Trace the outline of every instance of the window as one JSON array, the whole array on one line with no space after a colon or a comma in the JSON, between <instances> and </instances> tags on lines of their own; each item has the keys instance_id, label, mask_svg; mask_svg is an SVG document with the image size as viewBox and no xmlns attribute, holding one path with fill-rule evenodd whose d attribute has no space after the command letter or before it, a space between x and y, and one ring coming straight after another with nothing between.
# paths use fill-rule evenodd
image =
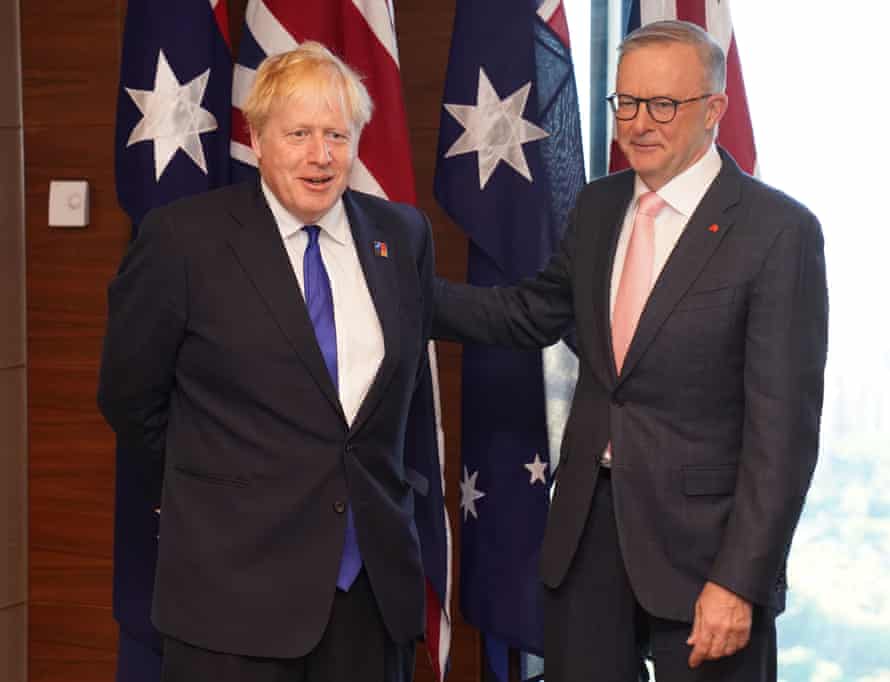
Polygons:
<instances>
[{"instance_id":1,"label":"window","mask_svg":"<svg viewBox=\"0 0 890 682\"><path fill-rule=\"evenodd\" d=\"M756 140L761 178L806 204L819 218L825 232L830 304L829 351L820 459L789 562L789 609L779 620L779 678L788 682L890 682L890 380L890 330L888 266L890 262L890 221L880 198L888 194L885 160L890 158L890 139L883 128L890 101L886 80L885 21L868 13L796 0L733 3L733 16ZM851 106L856 101L869 102L861 108Z\"/></svg>"}]
</instances>

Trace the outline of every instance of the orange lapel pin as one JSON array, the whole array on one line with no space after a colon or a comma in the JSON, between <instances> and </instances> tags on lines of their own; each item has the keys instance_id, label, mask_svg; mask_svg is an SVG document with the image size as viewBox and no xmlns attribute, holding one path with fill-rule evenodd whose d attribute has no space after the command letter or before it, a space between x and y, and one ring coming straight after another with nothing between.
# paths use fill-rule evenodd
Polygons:
<instances>
[{"instance_id":1,"label":"orange lapel pin","mask_svg":"<svg viewBox=\"0 0 890 682\"><path fill-rule=\"evenodd\" d=\"M712 224L708 229L709 231L713 233L717 233L720 229L718 225L716 224Z\"/></svg>"}]
</instances>

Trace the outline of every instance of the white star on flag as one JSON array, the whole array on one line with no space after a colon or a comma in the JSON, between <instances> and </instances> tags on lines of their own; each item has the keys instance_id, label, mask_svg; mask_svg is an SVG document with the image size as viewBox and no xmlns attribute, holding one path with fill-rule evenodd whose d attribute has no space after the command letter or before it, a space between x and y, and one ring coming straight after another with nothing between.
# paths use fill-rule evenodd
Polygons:
<instances>
[{"instance_id":1,"label":"white star on flag","mask_svg":"<svg viewBox=\"0 0 890 682\"><path fill-rule=\"evenodd\" d=\"M533 461L523 465L530 473L530 479L529 484L532 485L539 481L546 486L546 471L549 465L548 463L541 460L539 454L536 453Z\"/></svg>"},{"instance_id":2,"label":"white star on flag","mask_svg":"<svg viewBox=\"0 0 890 682\"><path fill-rule=\"evenodd\" d=\"M530 81L501 101L484 70L480 68L476 105L444 104L446 110L466 129L445 154L445 158L472 152L478 152L480 189L484 189L499 162L503 160L529 181L534 181L521 145L547 137L549 133L522 118L531 87Z\"/></svg>"},{"instance_id":3,"label":"white star on flag","mask_svg":"<svg viewBox=\"0 0 890 682\"><path fill-rule=\"evenodd\" d=\"M162 49L158 58L155 77L154 90L125 89L144 116L133 129L127 143L127 147L142 141L153 140L156 180L158 181L178 149L182 149L206 175L208 170L199 134L215 131L219 125L211 112L203 108L201 104L209 79L210 68L187 83L181 84L172 70Z\"/></svg>"},{"instance_id":4,"label":"white star on flag","mask_svg":"<svg viewBox=\"0 0 890 682\"><path fill-rule=\"evenodd\" d=\"M464 475L463 479L460 483L461 499L460 506L464 511L464 520L466 521L469 515L478 518L475 502L487 494L476 489L476 482L479 472L477 471L470 475L466 467L464 467Z\"/></svg>"}]
</instances>

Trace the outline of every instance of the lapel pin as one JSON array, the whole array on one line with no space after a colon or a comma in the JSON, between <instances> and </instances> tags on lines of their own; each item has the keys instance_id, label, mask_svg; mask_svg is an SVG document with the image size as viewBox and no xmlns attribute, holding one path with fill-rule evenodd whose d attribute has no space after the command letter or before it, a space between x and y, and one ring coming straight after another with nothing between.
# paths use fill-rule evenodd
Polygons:
<instances>
[{"instance_id":1,"label":"lapel pin","mask_svg":"<svg viewBox=\"0 0 890 682\"><path fill-rule=\"evenodd\" d=\"M717 233L720 229L718 225L716 224L712 224L708 229L709 231L713 233Z\"/></svg>"},{"instance_id":2,"label":"lapel pin","mask_svg":"<svg viewBox=\"0 0 890 682\"><path fill-rule=\"evenodd\" d=\"M388 247L386 242L382 241L374 241L373 246L374 252L376 256L384 258L388 258Z\"/></svg>"}]
</instances>

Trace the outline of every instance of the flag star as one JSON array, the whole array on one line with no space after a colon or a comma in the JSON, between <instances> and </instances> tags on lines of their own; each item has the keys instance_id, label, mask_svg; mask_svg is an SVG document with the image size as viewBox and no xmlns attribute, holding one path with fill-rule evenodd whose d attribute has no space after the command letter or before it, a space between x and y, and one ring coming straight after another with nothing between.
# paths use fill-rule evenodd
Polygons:
<instances>
[{"instance_id":1,"label":"flag star","mask_svg":"<svg viewBox=\"0 0 890 682\"><path fill-rule=\"evenodd\" d=\"M539 454L536 453L533 461L523 465L531 473L530 477L529 484L532 485L539 481L546 486L546 471L549 465L548 463L541 460Z\"/></svg>"},{"instance_id":2,"label":"flag star","mask_svg":"<svg viewBox=\"0 0 890 682\"><path fill-rule=\"evenodd\" d=\"M125 89L143 116L132 131L127 143L127 148L142 141L152 141L154 145L155 173L158 181L178 149L182 149L206 175L208 170L200 138L201 134L217 130L218 124L212 113L200 106L209 80L210 68L187 83L181 84L171 68L162 49L158 58L153 90Z\"/></svg>"},{"instance_id":3,"label":"flag star","mask_svg":"<svg viewBox=\"0 0 890 682\"><path fill-rule=\"evenodd\" d=\"M466 521L469 515L478 518L476 507L476 501L487 494L476 489L476 483L479 472L477 471L470 475L466 467L464 467L464 475L463 479L460 483L461 497L460 507L464 510L464 520Z\"/></svg>"},{"instance_id":4,"label":"flag star","mask_svg":"<svg viewBox=\"0 0 890 682\"><path fill-rule=\"evenodd\" d=\"M549 136L546 131L522 118L531 87L530 81L504 99L500 99L484 70L480 67L476 105L445 104L445 109L464 127L464 131L446 153L445 158L477 151L478 159L480 189L484 189L499 162L503 160L529 181L534 181L521 145Z\"/></svg>"}]
</instances>

